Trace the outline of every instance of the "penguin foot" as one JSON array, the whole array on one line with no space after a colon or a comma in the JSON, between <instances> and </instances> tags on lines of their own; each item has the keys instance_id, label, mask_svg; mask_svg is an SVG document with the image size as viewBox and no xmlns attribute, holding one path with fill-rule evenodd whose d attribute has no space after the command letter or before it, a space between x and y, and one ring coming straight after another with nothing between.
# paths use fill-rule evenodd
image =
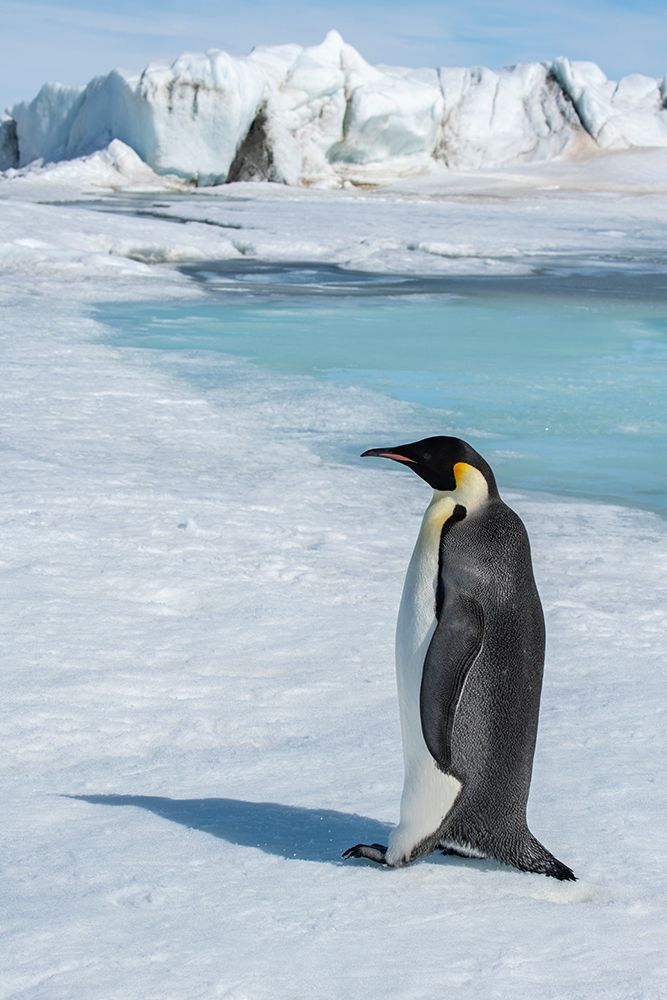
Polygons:
<instances>
[{"instance_id":1,"label":"penguin foot","mask_svg":"<svg viewBox=\"0 0 667 1000\"><path fill-rule=\"evenodd\" d=\"M343 859L356 858L364 858L383 865L387 864L386 857L387 847L376 843L371 845L358 844L344 851L342 855Z\"/></svg>"}]
</instances>

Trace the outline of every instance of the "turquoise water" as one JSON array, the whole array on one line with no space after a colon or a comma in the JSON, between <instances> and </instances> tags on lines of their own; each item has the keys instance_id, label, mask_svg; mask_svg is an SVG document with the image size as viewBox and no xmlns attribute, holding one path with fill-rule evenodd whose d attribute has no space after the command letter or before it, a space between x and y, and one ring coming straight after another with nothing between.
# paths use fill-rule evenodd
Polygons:
<instances>
[{"instance_id":1,"label":"turquoise water","mask_svg":"<svg viewBox=\"0 0 667 1000\"><path fill-rule=\"evenodd\" d=\"M99 316L111 327L114 344L164 351L210 352L243 357L266 369L368 388L419 407L425 435L438 432L465 436L490 459L505 486L596 498L667 513L667 463L665 449L667 421L667 282L658 276L589 275L577 282L554 278L489 279L398 279L348 274L332 268L257 266L234 272L227 267L194 274L211 291L207 301L101 306ZM370 444L360 427L359 446ZM401 443L383 440L369 445Z\"/></svg>"}]
</instances>

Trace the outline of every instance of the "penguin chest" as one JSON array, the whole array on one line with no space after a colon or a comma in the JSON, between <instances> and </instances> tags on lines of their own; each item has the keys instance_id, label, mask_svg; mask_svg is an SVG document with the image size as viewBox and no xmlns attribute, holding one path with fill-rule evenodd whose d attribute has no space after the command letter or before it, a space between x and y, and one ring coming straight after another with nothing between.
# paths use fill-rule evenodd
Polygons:
<instances>
[{"instance_id":1,"label":"penguin chest","mask_svg":"<svg viewBox=\"0 0 667 1000\"><path fill-rule=\"evenodd\" d=\"M420 711L420 695L424 662L436 625L436 596L439 566L439 553L442 528L454 509L454 501L450 497L433 501L426 512L406 576L398 617L396 639L396 656L397 682L404 752L406 763L428 760L435 767L435 762L428 751L423 738Z\"/></svg>"},{"instance_id":2,"label":"penguin chest","mask_svg":"<svg viewBox=\"0 0 667 1000\"><path fill-rule=\"evenodd\" d=\"M397 680L404 762L404 779L400 822L390 836L387 857L388 864L399 864L410 859L421 844L435 835L453 805L461 788L459 781L451 775L441 772L426 745L421 724L420 698L424 660L437 624L436 601L440 540L443 526L455 507L452 497L434 500L426 511L418 539L408 568L398 616L396 643Z\"/></svg>"}]
</instances>

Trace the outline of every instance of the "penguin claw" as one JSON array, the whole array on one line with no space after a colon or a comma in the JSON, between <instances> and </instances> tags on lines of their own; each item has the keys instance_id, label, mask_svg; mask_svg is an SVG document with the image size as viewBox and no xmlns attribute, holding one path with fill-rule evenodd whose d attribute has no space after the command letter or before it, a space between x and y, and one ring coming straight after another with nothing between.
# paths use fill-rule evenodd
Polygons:
<instances>
[{"instance_id":1,"label":"penguin claw","mask_svg":"<svg viewBox=\"0 0 667 1000\"><path fill-rule=\"evenodd\" d=\"M387 864L386 857L386 846L376 843L371 845L357 844L343 852L342 856L344 859L355 858L364 858L372 861L378 864Z\"/></svg>"}]
</instances>

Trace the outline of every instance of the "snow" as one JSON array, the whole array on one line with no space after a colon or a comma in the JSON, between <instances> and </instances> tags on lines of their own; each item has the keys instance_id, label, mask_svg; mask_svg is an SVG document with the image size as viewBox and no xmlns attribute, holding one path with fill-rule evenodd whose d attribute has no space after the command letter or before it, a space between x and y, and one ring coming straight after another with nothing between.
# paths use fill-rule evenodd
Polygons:
<instances>
[{"instance_id":1,"label":"snow","mask_svg":"<svg viewBox=\"0 0 667 1000\"><path fill-rule=\"evenodd\" d=\"M113 162L133 167L124 175L101 153L86 161L56 164L47 168L6 173L0 180L0 264L6 271L32 276L75 271L82 282L107 281L112 270L140 275L154 285L159 273L151 266L162 261L181 262L249 257L286 261L323 260L366 271L437 274L524 274L546 264L577 270L583 257L600 266L613 266L619 252L628 266L628 242L641 265L664 268L664 209L667 190L667 150L616 152L589 160L527 165L498 171L451 171L400 181L390 192L298 190L271 184L242 183L171 197L172 181L163 189L168 198L155 201L127 200L123 214L100 215L86 208L86 200L110 190L155 191L156 175L147 172L137 177L138 160L116 143ZM64 210L55 203L74 199L84 189L83 201Z\"/></svg>"},{"instance_id":2,"label":"snow","mask_svg":"<svg viewBox=\"0 0 667 1000\"><path fill-rule=\"evenodd\" d=\"M393 676L393 631L402 580L426 498L424 485L404 472L326 459L317 448L323 435L360 450L418 434L417 411L369 392L264 372L243 361L221 359L225 385L203 392L186 376L206 359L108 346L102 321L89 316L94 301L201 297L202 291L168 262L249 255L278 260L329 259L379 270L501 273L536 259L581 261L584 253L664 254L664 190L631 195L632 174L624 155L600 158L610 193L591 193L592 173L549 171L550 192L537 169L492 175L494 197L475 195L477 177L461 175L447 195L406 187L397 193L302 191L248 184L151 200L70 203L83 174L35 172L0 183L1 344L4 386L2 599L3 663L2 855L5 868L1 995L29 1000L214 997L232 1000L363 997L597 998L664 997L665 878L663 664L667 558L665 521L641 510L542 496L509 496L528 525L548 626L548 660L530 811L531 827L580 877L565 885L480 861L432 858L396 873L339 861L339 852L359 839L384 841L397 816L402 779L399 725ZM630 154L646 167L640 185L657 184L660 154Z\"/></svg>"},{"instance_id":3,"label":"snow","mask_svg":"<svg viewBox=\"0 0 667 1000\"><path fill-rule=\"evenodd\" d=\"M121 190L129 192L135 190L143 192L173 190L184 190L189 186L178 178L168 175L158 176L131 148L116 138L108 146L94 153L74 159L44 165L40 159L23 168L11 168L5 172L5 179L26 182L36 182L39 187L65 187L79 192L112 191Z\"/></svg>"},{"instance_id":4,"label":"snow","mask_svg":"<svg viewBox=\"0 0 667 1000\"><path fill-rule=\"evenodd\" d=\"M484 68L411 69L371 65L334 30L317 46L286 45L256 48L248 57L236 58L216 49L182 55L170 66L151 64L138 75L115 70L79 89L46 83L34 99L11 108L17 145L0 141L0 168L23 167L36 160L49 162L89 155L117 139L130 146L153 170L205 185L248 179L335 187L347 181L367 184L369 164L384 182L433 169L439 163L455 169L481 169L590 154L598 150L667 146L667 111L664 106L665 81L634 74L614 83L593 63L565 60L519 65L496 71Z\"/></svg>"}]
</instances>

